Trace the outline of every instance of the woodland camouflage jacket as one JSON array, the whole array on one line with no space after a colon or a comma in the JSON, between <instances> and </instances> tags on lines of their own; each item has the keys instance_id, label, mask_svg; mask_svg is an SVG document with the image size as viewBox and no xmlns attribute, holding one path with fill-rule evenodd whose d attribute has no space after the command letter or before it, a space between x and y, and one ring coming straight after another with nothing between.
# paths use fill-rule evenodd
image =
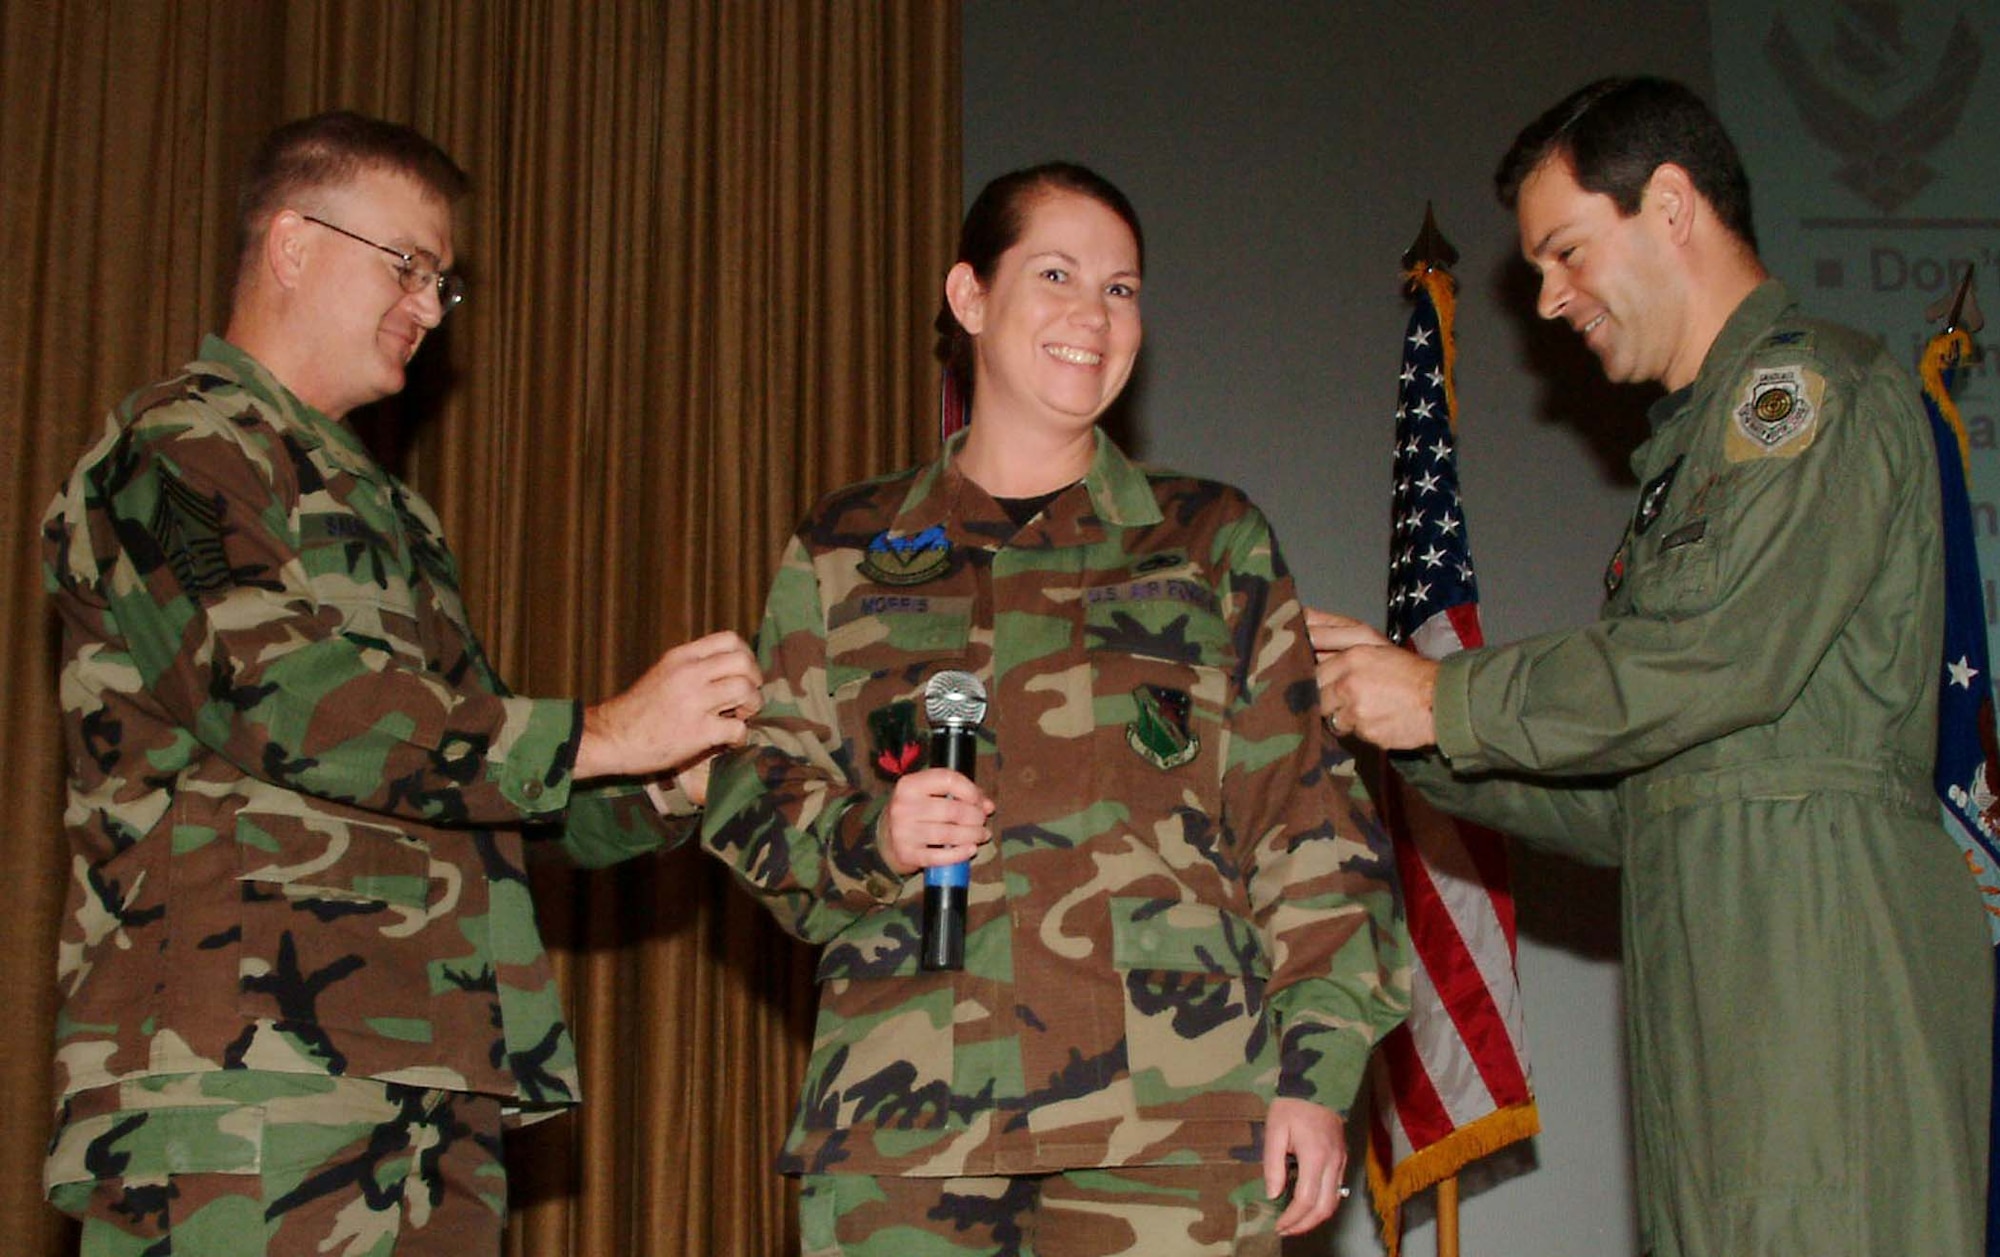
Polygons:
<instances>
[{"instance_id":1,"label":"woodland camouflage jacket","mask_svg":"<svg viewBox=\"0 0 2000 1257\"><path fill-rule=\"evenodd\" d=\"M506 1096L529 1115L575 1102L575 1058L534 918L523 862L526 835L558 836L575 860L595 865L662 846L673 830L636 789L571 789L579 710L573 701L514 698L491 670L460 604L457 569L429 505L370 458L349 428L309 409L242 351L211 337L183 374L128 398L52 504L42 529L46 574L63 627L60 699L71 765L66 824L73 868L60 940L57 1084L64 1126L50 1173L85 1173L74 1152L142 1089L111 1084L226 1068L369 1077Z\"/></svg>"},{"instance_id":2,"label":"woodland camouflage jacket","mask_svg":"<svg viewBox=\"0 0 2000 1257\"><path fill-rule=\"evenodd\" d=\"M840 491L822 502L791 543L772 588L759 644L767 697L749 749L724 756L713 777L704 841L796 936L822 944L820 1012L803 1098L781 1167L793 1171L970 1176L1079 1166L1257 1158L1264 1116L1275 1094L1348 1109L1370 1048L1407 1005L1407 944L1382 833L1352 771L1322 730L1301 609L1266 521L1239 492L1220 484L1137 467L1102 437L1092 471L1017 531L995 500L944 461ZM897 877L878 855L874 826L897 777L924 761L923 686L941 668L973 671L990 694L975 775L996 803L994 839L971 865L965 971L921 973L917 963L922 877Z\"/></svg>"}]
</instances>

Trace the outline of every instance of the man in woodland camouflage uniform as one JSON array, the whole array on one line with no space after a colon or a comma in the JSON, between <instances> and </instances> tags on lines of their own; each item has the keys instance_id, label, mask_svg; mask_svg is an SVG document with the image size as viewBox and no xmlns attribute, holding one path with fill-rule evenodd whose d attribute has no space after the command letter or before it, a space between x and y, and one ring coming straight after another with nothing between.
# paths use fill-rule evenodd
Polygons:
<instances>
[{"instance_id":1,"label":"man in woodland camouflage uniform","mask_svg":"<svg viewBox=\"0 0 2000 1257\"><path fill-rule=\"evenodd\" d=\"M1267 524L1242 494L1216 483L1138 468L1100 434L1092 470L1021 525L952 462L955 443L936 464L840 491L821 503L793 541L773 584L758 649L771 680L751 747L718 760L703 840L796 936L823 944L819 1019L802 1101L780 1167L805 1176L804 1250L835 1251L836 1224L926 1253L1042 1251L1021 1219L1062 1216L1066 1252L1125 1250L1123 1214L1187 1236L1176 1252L1278 1251L1260 1161L1273 1102L1350 1108L1371 1046L1407 1006L1406 942L1383 836L1346 763L1319 726L1302 614ZM973 671L990 694L975 779L994 804L992 840L971 863L963 973L919 971L921 877L895 874L878 845L877 824L898 778L924 765L924 685L941 668ZM1221 1215L1238 1233L1197 1233Z\"/></svg>"},{"instance_id":2,"label":"man in woodland camouflage uniform","mask_svg":"<svg viewBox=\"0 0 2000 1257\"><path fill-rule=\"evenodd\" d=\"M60 690L71 764L67 825L74 871L58 958L57 1128L45 1171L51 1201L84 1220L84 1254L495 1254L505 1218L502 1125L550 1115L578 1099L576 1063L528 896L523 839L545 833L588 866L659 848L684 834L635 783L740 737L758 677L745 644L724 633L670 651L628 692L596 706L513 697L491 670L459 600L457 570L430 506L368 455L343 417L402 388L406 364L463 291L450 271L452 210L466 179L445 154L410 129L341 112L290 124L268 138L246 177L232 319L180 375L127 398L53 503L42 531L47 574L65 632Z\"/></svg>"}]
</instances>

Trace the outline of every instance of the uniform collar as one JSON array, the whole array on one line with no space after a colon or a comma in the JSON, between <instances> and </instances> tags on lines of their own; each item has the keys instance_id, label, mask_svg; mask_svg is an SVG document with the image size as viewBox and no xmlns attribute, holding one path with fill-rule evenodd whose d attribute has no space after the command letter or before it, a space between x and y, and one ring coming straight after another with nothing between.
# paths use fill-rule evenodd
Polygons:
<instances>
[{"instance_id":1,"label":"uniform collar","mask_svg":"<svg viewBox=\"0 0 2000 1257\"><path fill-rule=\"evenodd\" d=\"M991 494L962 474L956 460L967 434L961 431L948 440L940 457L918 474L898 509L888 532L891 537L909 537L941 525L954 544L996 549L1003 544L1073 545L1087 543L1102 536L1107 527L1136 527L1159 523L1163 517L1144 471L1099 430L1092 431L1096 450L1079 492L1076 485L1053 498L1038 520L1018 530Z\"/></svg>"},{"instance_id":2,"label":"uniform collar","mask_svg":"<svg viewBox=\"0 0 2000 1257\"><path fill-rule=\"evenodd\" d=\"M263 364L246 351L218 335L205 335L198 350L199 358L189 370L230 381L264 405L269 424L307 449L328 447L363 467L373 467L377 462L349 425L331 418L299 399Z\"/></svg>"},{"instance_id":3,"label":"uniform collar","mask_svg":"<svg viewBox=\"0 0 2000 1257\"><path fill-rule=\"evenodd\" d=\"M1744 362L1774 324L1796 302L1785 285L1777 279L1767 279L1758 284L1729 316L1704 358L1695 381L1656 400L1648 409L1649 426L1656 432L1688 409L1690 401L1713 394L1717 388L1731 385L1740 377Z\"/></svg>"}]
</instances>

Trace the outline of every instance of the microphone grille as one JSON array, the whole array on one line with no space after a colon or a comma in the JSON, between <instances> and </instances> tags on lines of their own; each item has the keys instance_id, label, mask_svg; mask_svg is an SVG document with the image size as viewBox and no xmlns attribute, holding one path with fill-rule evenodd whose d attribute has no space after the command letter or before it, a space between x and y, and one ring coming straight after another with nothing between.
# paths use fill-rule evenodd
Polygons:
<instances>
[{"instance_id":1,"label":"microphone grille","mask_svg":"<svg viewBox=\"0 0 2000 1257\"><path fill-rule=\"evenodd\" d=\"M982 684L974 674L958 670L946 670L933 674L925 686L925 712L932 725L942 724L977 725L982 721L987 707L987 696Z\"/></svg>"}]
</instances>

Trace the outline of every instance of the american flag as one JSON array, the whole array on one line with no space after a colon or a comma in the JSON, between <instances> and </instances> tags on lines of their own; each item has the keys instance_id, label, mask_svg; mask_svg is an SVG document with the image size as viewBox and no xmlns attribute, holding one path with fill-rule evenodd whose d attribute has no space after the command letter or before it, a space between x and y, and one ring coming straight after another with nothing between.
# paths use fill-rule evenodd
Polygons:
<instances>
[{"instance_id":1,"label":"american flag","mask_svg":"<svg viewBox=\"0 0 2000 1257\"><path fill-rule=\"evenodd\" d=\"M1967 862L1984 895L1996 948L1996 963L2000 963L2000 796L2000 773L1983 592L1968 491L1966 434L1950 391L1958 364L1971 352L1971 338L1963 328L1952 327L1931 339L1920 368L1925 406L1932 426L1940 474L1946 574L1946 605L1943 668L1940 678L1939 733L1933 784L1943 806L1946 829L1965 851ZM1989 1173L1987 1257L2000 1257L2000 1178ZM1996 1090L1991 1129L2000 1137L2000 1090ZM2000 1007L1995 1007L1995 1044L2000 1047ZM1996 1059L1996 1081L2000 1081L2000 1059Z\"/></svg>"},{"instance_id":2,"label":"american flag","mask_svg":"<svg viewBox=\"0 0 2000 1257\"><path fill-rule=\"evenodd\" d=\"M1374 1067L1368 1164L1372 1194L1391 1256L1399 1246L1401 1206L1415 1193L1457 1174L1464 1165L1540 1130L1524 1044L1515 959L1515 925L1504 840L1496 832L1444 816L1387 769L1379 796L1394 844L1416 959L1410 1016L1382 1042ZM1457 478L1451 345L1452 279L1442 268L1421 265L1410 274L1416 301L1404 342L1398 396L1388 600L1389 637L1433 659L1482 644L1475 577Z\"/></svg>"}]
</instances>

